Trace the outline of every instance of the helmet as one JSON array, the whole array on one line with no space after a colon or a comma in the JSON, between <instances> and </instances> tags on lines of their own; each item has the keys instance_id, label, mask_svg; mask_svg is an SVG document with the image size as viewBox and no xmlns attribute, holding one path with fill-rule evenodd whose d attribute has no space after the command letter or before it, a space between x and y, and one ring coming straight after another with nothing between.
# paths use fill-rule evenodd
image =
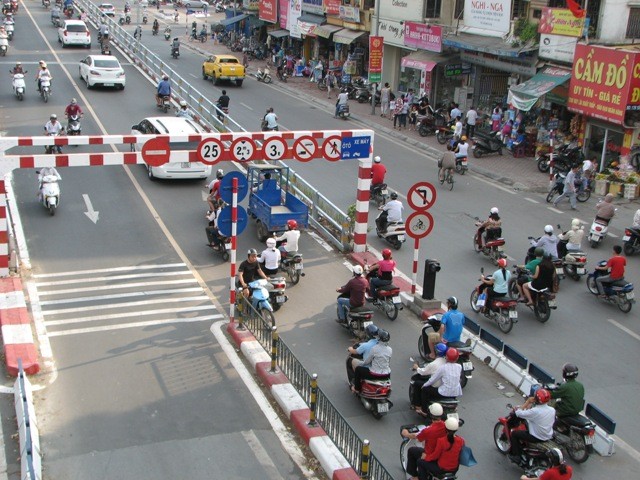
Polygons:
<instances>
[{"instance_id":1,"label":"helmet","mask_svg":"<svg viewBox=\"0 0 640 480\"><path fill-rule=\"evenodd\" d=\"M47 68L47 64L44 62L43 62L40 64L41 68Z\"/></svg>"},{"instance_id":2,"label":"helmet","mask_svg":"<svg viewBox=\"0 0 640 480\"><path fill-rule=\"evenodd\" d=\"M292 219L291 219L287 221L287 225L289 229L296 229L298 226L297 221Z\"/></svg>"},{"instance_id":3,"label":"helmet","mask_svg":"<svg viewBox=\"0 0 640 480\"><path fill-rule=\"evenodd\" d=\"M448 349L448 347L443 343L437 343L435 346L436 356L440 357L444 357Z\"/></svg>"},{"instance_id":4,"label":"helmet","mask_svg":"<svg viewBox=\"0 0 640 480\"><path fill-rule=\"evenodd\" d=\"M429 413L434 417L441 417L443 414L443 408L441 404L436 402L437 403L432 403L429 407Z\"/></svg>"},{"instance_id":5,"label":"helmet","mask_svg":"<svg viewBox=\"0 0 640 480\"><path fill-rule=\"evenodd\" d=\"M612 202L614 198L613 194L609 193L604 197L604 201L608 203L610 203Z\"/></svg>"},{"instance_id":6,"label":"helmet","mask_svg":"<svg viewBox=\"0 0 640 480\"><path fill-rule=\"evenodd\" d=\"M446 355L447 361L452 362L452 363L457 361L459 357L459 353L457 349L452 347L447 349Z\"/></svg>"},{"instance_id":7,"label":"helmet","mask_svg":"<svg viewBox=\"0 0 640 480\"><path fill-rule=\"evenodd\" d=\"M57 115L55 114L51 114L50 117L50 119L57 119Z\"/></svg>"},{"instance_id":8,"label":"helmet","mask_svg":"<svg viewBox=\"0 0 640 480\"><path fill-rule=\"evenodd\" d=\"M77 104L77 100L74 98L72 98L70 103L73 104Z\"/></svg>"},{"instance_id":9,"label":"helmet","mask_svg":"<svg viewBox=\"0 0 640 480\"><path fill-rule=\"evenodd\" d=\"M467 139L467 137L463 135L461 138L462 141L466 141Z\"/></svg>"},{"instance_id":10,"label":"helmet","mask_svg":"<svg viewBox=\"0 0 640 480\"><path fill-rule=\"evenodd\" d=\"M445 422L445 428L449 431L457 431L459 427L459 422L456 418L450 417Z\"/></svg>"},{"instance_id":11,"label":"helmet","mask_svg":"<svg viewBox=\"0 0 640 480\"><path fill-rule=\"evenodd\" d=\"M16 64L16 66L21 66L21 62L19 61L17 61Z\"/></svg>"},{"instance_id":12,"label":"helmet","mask_svg":"<svg viewBox=\"0 0 640 480\"><path fill-rule=\"evenodd\" d=\"M441 325L441 317L440 317L436 315L432 315L428 317L427 321L433 328L436 332L440 329Z\"/></svg>"},{"instance_id":13,"label":"helmet","mask_svg":"<svg viewBox=\"0 0 640 480\"><path fill-rule=\"evenodd\" d=\"M354 275L361 275L363 274L363 270L362 266L358 265L357 265L353 267L353 271L352 269Z\"/></svg>"},{"instance_id":14,"label":"helmet","mask_svg":"<svg viewBox=\"0 0 640 480\"><path fill-rule=\"evenodd\" d=\"M390 339L390 335L388 331L380 329L378 332L378 337L381 342L388 342Z\"/></svg>"},{"instance_id":15,"label":"helmet","mask_svg":"<svg viewBox=\"0 0 640 480\"><path fill-rule=\"evenodd\" d=\"M185 107L187 106L187 102L183 100L184 101L180 101L180 105L181 107Z\"/></svg>"},{"instance_id":16,"label":"helmet","mask_svg":"<svg viewBox=\"0 0 640 480\"><path fill-rule=\"evenodd\" d=\"M270 248L274 248L275 249L276 244L276 240L273 238L268 238L266 241L266 246Z\"/></svg>"},{"instance_id":17,"label":"helmet","mask_svg":"<svg viewBox=\"0 0 640 480\"><path fill-rule=\"evenodd\" d=\"M505 258L502 258L498 259L497 263L500 268L505 268L507 265L507 260Z\"/></svg>"},{"instance_id":18,"label":"helmet","mask_svg":"<svg viewBox=\"0 0 640 480\"><path fill-rule=\"evenodd\" d=\"M551 398L549 391L543 388L539 388L535 393L535 397L536 403L541 404L545 404L549 402Z\"/></svg>"},{"instance_id":19,"label":"helmet","mask_svg":"<svg viewBox=\"0 0 640 480\"><path fill-rule=\"evenodd\" d=\"M387 248L386 248L382 250L382 257L386 260L390 259L392 254L391 250Z\"/></svg>"},{"instance_id":20,"label":"helmet","mask_svg":"<svg viewBox=\"0 0 640 480\"><path fill-rule=\"evenodd\" d=\"M224 171L222 169L218 169L216 172L216 178L219 179L223 178L224 174Z\"/></svg>"},{"instance_id":21,"label":"helmet","mask_svg":"<svg viewBox=\"0 0 640 480\"><path fill-rule=\"evenodd\" d=\"M457 309L458 303L458 301L456 297L454 296L452 296L447 299L447 303L449 304L451 308L456 309Z\"/></svg>"},{"instance_id":22,"label":"helmet","mask_svg":"<svg viewBox=\"0 0 640 480\"><path fill-rule=\"evenodd\" d=\"M552 225L546 225L544 228L544 232L549 234L553 233L554 230Z\"/></svg>"},{"instance_id":23,"label":"helmet","mask_svg":"<svg viewBox=\"0 0 640 480\"><path fill-rule=\"evenodd\" d=\"M44 60L40 60L39 63L39 65L46 65L46 64Z\"/></svg>"},{"instance_id":24,"label":"helmet","mask_svg":"<svg viewBox=\"0 0 640 480\"><path fill-rule=\"evenodd\" d=\"M574 218L571 223L572 227L579 228L581 224L580 220L576 218Z\"/></svg>"},{"instance_id":25,"label":"helmet","mask_svg":"<svg viewBox=\"0 0 640 480\"><path fill-rule=\"evenodd\" d=\"M369 324L365 329L366 334L369 338L373 338L377 336L379 331L378 327L373 324Z\"/></svg>"},{"instance_id":26,"label":"helmet","mask_svg":"<svg viewBox=\"0 0 640 480\"><path fill-rule=\"evenodd\" d=\"M392 192L390 195L390 197L393 201L394 200L398 198L398 194L396 192Z\"/></svg>"},{"instance_id":27,"label":"helmet","mask_svg":"<svg viewBox=\"0 0 640 480\"><path fill-rule=\"evenodd\" d=\"M563 455L561 450L557 448L552 448L546 452L546 455L550 462L552 466L557 466L565 462L564 461Z\"/></svg>"},{"instance_id":28,"label":"helmet","mask_svg":"<svg viewBox=\"0 0 640 480\"><path fill-rule=\"evenodd\" d=\"M568 363L563 366L562 374L564 379L572 378L576 378L578 375L579 371L578 367L574 364L573 364Z\"/></svg>"},{"instance_id":29,"label":"helmet","mask_svg":"<svg viewBox=\"0 0 640 480\"><path fill-rule=\"evenodd\" d=\"M499 209L496 207L492 207L490 210L490 214L499 214Z\"/></svg>"},{"instance_id":30,"label":"helmet","mask_svg":"<svg viewBox=\"0 0 640 480\"><path fill-rule=\"evenodd\" d=\"M381 158L380 156L376 156L375 158L374 156L374 161L375 163L379 163L381 162Z\"/></svg>"},{"instance_id":31,"label":"helmet","mask_svg":"<svg viewBox=\"0 0 640 480\"><path fill-rule=\"evenodd\" d=\"M257 255L258 253L256 249L252 248L248 250L247 254L248 256L251 255Z\"/></svg>"},{"instance_id":32,"label":"helmet","mask_svg":"<svg viewBox=\"0 0 640 480\"><path fill-rule=\"evenodd\" d=\"M543 248L539 247L536 247L534 250L534 256L537 257L543 257L545 252Z\"/></svg>"}]
</instances>

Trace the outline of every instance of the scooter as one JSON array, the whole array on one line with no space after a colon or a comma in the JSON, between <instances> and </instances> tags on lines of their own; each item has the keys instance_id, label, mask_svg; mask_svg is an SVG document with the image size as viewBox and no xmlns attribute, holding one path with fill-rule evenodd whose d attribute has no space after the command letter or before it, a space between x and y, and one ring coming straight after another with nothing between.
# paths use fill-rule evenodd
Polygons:
<instances>
[{"instance_id":1,"label":"scooter","mask_svg":"<svg viewBox=\"0 0 640 480\"><path fill-rule=\"evenodd\" d=\"M25 93L25 85L24 74L20 73L14 73L13 76L13 80L12 84L14 92L18 99L21 101L23 100ZM27 73L25 70L25 74Z\"/></svg>"},{"instance_id":2,"label":"scooter","mask_svg":"<svg viewBox=\"0 0 640 480\"><path fill-rule=\"evenodd\" d=\"M474 158L480 158L484 155L489 155L495 153L502 156L502 149L503 145L500 139L496 138L497 132L492 132L488 138L482 137L478 137L474 138L474 144L472 148Z\"/></svg>"},{"instance_id":3,"label":"scooter","mask_svg":"<svg viewBox=\"0 0 640 480\"><path fill-rule=\"evenodd\" d=\"M410 433L417 434L429 425L421 425L413 424L411 425L404 425L400 427L402 442L400 446L400 453L401 465L406 475L407 470L409 448L418 447L424 448L424 444L416 439L410 439L402 436L402 431L406 430ZM437 480L456 480L457 478L456 473L446 473L437 477Z\"/></svg>"},{"instance_id":4,"label":"scooter","mask_svg":"<svg viewBox=\"0 0 640 480\"><path fill-rule=\"evenodd\" d=\"M8 39L10 42L13 38L14 30L14 22L12 21L6 21L5 19L4 27L5 25L5 30L7 34Z\"/></svg>"},{"instance_id":5,"label":"scooter","mask_svg":"<svg viewBox=\"0 0 640 480\"><path fill-rule=\"evenodd\" d=\"M468 169L468 160L466 156L464 157L456 157L455 162L456 166L455 167L455 171L461 175L464 175L465 173Z\"/></svg>"},{"instance_id":6,"label":"scooter","mask_svg":"<svg viewBox=\"0 0 640 480\"><path fill-rule=\"evenodd\" d=\"M179 47L176 47L172 46L171 49L171 56L173 59L177 59L180 55L180 51Z\"/></svg>"},{"instance_id":7,"label":"scooter","mask_svg":"<svg viewBox=\"0 0 640 480\"><path fill-rule=\"evenodd\" d=\"M566 173L570 170L570 166L574 163L579 163L581 160L581 153L579 147L570 147L567 145L562 145L555 148L553 156L553 165L554 171L559 172ZM537 166L539 171L543 173L548 172L551 166L551 156L549 153L545 153L537 158Z\"/></svg>"},{"instance_id":8,"label":"scooter","mask_svg":"<svg viewBox=\"0 0 640 480\"><path fill-rule=\"evenodd\" d=\"M51 216L55 215L55 212L60 201L60 189L58 177L54 175L45 175L42 179L40 200L42 205L48 210ZM38 170L36 173L41 174Z\"/></svg>"},{"instance_id":9,"label":"scooter","mask_svg":"<svg viewBox=\"0 0 640 480\"><path fill-rule=\"evenodd\" d=\"M163 96L162 99L161 104L158 105L158 109L159 107L165 113L167 113L170 108L171 104L171 100L170 96L166 95L168 96Z\"/></svg>"},{"instance_id":10,"label":"scooter","mask_svg":"<svg viewBox=\"0 0 640 480\"><path fill-rule=\"evenodd\" d=\"M482 283L472 290L470 297L470 305L473 311L477 313L481 313L487 318L495 321L501 331L506 334L512 330L513 326L518 320L517 301L506 297L493 297L488 308L484 308L486 301L486 295L480 288L487 284ZM481 273L484 273L484 268L481 268ZM486 280L492 277L487 275Z\"/></svg>"},{"instance_id":11,"label":"scooter","mask_svg":"<svg viewBox=\"0 0 640 480\"><path fill-rule=\"evenodd\" d=\"M48 145L44 146L45 154L54 154L56 153L61 154L62 150L60 145ZM62 129L62 131L56 136L63 136L64 134L64 129ZM51 134L47 135L50 136L54 136Z\"/></svg>"},{"instance_id":12,"label":"scooter","mask_svg":"<svg viewBox=\"0 0 640 480\"><path fill-rule=\"evenodd\" d=\"M627 256L631 256L640 251L640 227L629 227L625 228L625 232L622 239L624 243L623 248L624 254Z\"/></svg>"},{"instance_id":13,"label":"scooter","mask_svg":"<svg viewBox=\"0 0 640 480\"><path fill-rule=\"evenodd\" d=\"M376 204L379 207L385 204L388 198L388 189L386 183L380 183L382 184L370 185L370 200L373 200Z\"/></svg>"},{"instance_id":14,"label":"scooter","mask_svg":"<svg viewBox=\"0 0 640 480\"><path fill-rule=\"evenodd\" d=\"M286 289L286 282L284 277L269 277L267 289L269 293L269 300L274 312L280 309L282 305L288 301L288 297L285 293Z\"/></svg>"},{"instance_id":15,"label":"scooter","mask_svg":"<svg viewBox=\"0 0 640 480\"><path fill-rule=\"evenodd\" d=\"M277 76L277 78L281 81L285 83L287 83L287 79L288 75L287 74L284 70L283 68L276 70Z\"/></svg>"},{"instance_id":16,"label":"scooter","mask_svg":"<svg viewBox=\"0 0 640 480\"><path fill-rule=\"evenodd\" d=\"M631 310L633 302L635 304L634 293L634 288L633 284L622 280L602 284L605 296L603 300L610 303L616 304L623 313L627 313ZM587 278L587 288L593 295L600 296L596 284L596 278L607 275L607 271L595 269ZM602 261L598 263L598 267L603 267L607 265L607 261Z\"/></svg>"},{"instance_id":17,"label":"scooter","mask_svg":"<svg viewBox=\"0 0 640 480\"><path fill-rule=\"evenodd\" d=\"M389 320L393 321L397 318L399 310L403 309L402 302L400 296L400 288L393 284L381 286L376 290L377 299L367 299L374 306L383 311ZM372 277L376 277L377 270L370 270L367 264L364 269L368 280L370 281Z\"/></svg>"},{"instance_id":18,"label":"scooter","mask_svg":"<svg viewBox=\"0 0 640 480\"><path fill-rule=\"evenodd\" d=\"M500 258L506 258L506 254L504 252L505 239L501 237L501 228L496 228L494 229L488 229L485 233L485 237L481 248L478 244L478 237L480 234L479 230L474 234L473 241L474 250L478 253L482 253L490 259L495 266ZM475 216L476 226L479 226L481 223L479 218Z\"/></svg>"},{"instance_id":19,"label":"scooter","mask_svg":"<svg viewBox=\"0 0 640 480\"><path fill-rule=\"evenodd\" d=\"M261 278L247 284L251 293L249 300L251 306L260 316L265 326L270 326L275 325L275 318L273 314L273 308L270 302L270 298L268 289L270 285L269 281ZM236 305L238 312L242 315L251 315L250 312L245 312L246 302L242 294L242 291L239 289L236 296Z\"/></svg>"},{"instance_id":20,"label":"scooter","mask_svg":"<svg viewBox=\"0 0 640 480\"><path fill-rule=\"evenodd\" d=\"M530 289L533 305L530 306L524 305L528 308L533 311L534 315L539 322L544 323L550 318L551 310L557 309L557 304L555 294L550 291L546 288L541 290L537 290L532 287ZM512 300L517 301L519 294L517 287L517 279L523 276L529 276L533 273L519 266L514 266L511 279L508 286L509 295Z\"/></svg>"},{"instance_id":21,"label":"scooter","mask_svg":"<svg viewBox=\"0 0 640 480\"><path fill-rule=\"evenodd\" d=\"M77 136L81 135L81 125L79 115L70 115L68 119L67 130L67 136Z\"/></svg>"},{"instance_id":22,"label":"scooter","mask_svg":"<svg viewBox=\"0 0 640 480\"><path fill-rule=\"evenodd\" d=\"M171 32L170 28L167 27L164 31L164 36L165 40L169 40L171 36Z\"/></svg>"},{"instance_id":23,"label":"scooter","mask_svg":"<svg viewBox=\"0 0 640 480\"><path fill-rule=\"evenodd\" d=\"M260 67L257 72L257 73L254 74L257 80L266 84L270 84L272 82L272 78L270 74L270 71L268 67L265 67L263 71Z\"/></svg>"},{"instance_id":24,"label":"scooter","mask_svg":"<svg viewBox=\"0 0 640 480\"><path fill-rule=\"evenodd\" d=\"M586 270L587 256L583 251L567 251L566 246L568 242L567 241L559 240L558 247L558 256L562 259L563 265L564 276L569 277L577 281L588 272ZM558 227L561 231L561 227L558 223Z\"/></svg>"},{"instance_id":25,"label":"scooter","mask_svg":"<svg viewBox=\"0 0 640 480\"><path fill-rule=\"evenodd\" d=\"M153 27L152 28L152 36L157 36L159 32L159 28Z\"/></svg>"},{"instance_id":26,"label":"scooter","mask_svg":"<svg viewBox=\"0 0 640 480\"><path fill-rule=\"evenodd\" d=\"M596 216L591 226L590 231L587 238L592 248L597 248L607 234L608 233L608 229L611 219L607 220Z\"/></svg>"},{"instance_id":27,"label":"scooter","mask_svg":"<svg viewBox=\"0 0 640 480\"><path fill-rule=\"evenodd\" d=\"M344 308L346 322L343 323L336 320L341 326L349 331L353 336L362 340L366 341L367 337L365 330L365 328L373 323L372 319L374 312L365 305L365 306L354 308L350 308L346 306L342 306L338 304L337 308ZM344 297L348 298L348 294L342 294L338 297Z\"/></svg>"},{"instance_id":28,"label":"scooter","mask_svg":"<svg viewBox=\"0 0 640 480\"><path fill-rule=\"evenodd\" d=\"M391 388L390 377L383 377L380 379L362 379L359 392L353 393L358 397L365 409L371 412L374 418L379 419L386 415L393 406L393 404L390 400Z\"/></svg>"},{"instance_id":29,"label":"scooter","mask_svg":"<svg viewBox=\"0 0 640 480\"><path fill-rule=\"evenodd\" d=\"M7 50L8 50L9 42L7 38L0 38L0 55L5 56L6 56Z\"/></svg>"},{"instance_id":30,"label":"scooter","mask_svg":"<svg viewBox=\"0 0 640 480\"><path fill-rule=\"evenodd\" d=\"M350 114L349 109L349 105L347 104L340 104L338 108L338 113L337 117L346 120L349 118Z\"/></svg>"},{"instance_id":31,"label":"scooter","mask_svg":"<svg viewBox=\"0 0 640 480\"><path fill-rule=\"evenodd\" d=\"M40 94L45 103L48 103L49 98L51 94L51 79L49 76L45 75L40 78Z\"/></svg>"},{"instance_id":32,"label":"scooter","mask_svg":"<svg viewBox=\"0 0 640 480\"><path fill-rule=\"evenodd\" d=\"M406 240L406 234L405 225L403 221L395 222L388 222L385 232L379 230L378 224L378 220L383 212L381 212L376 219L376 233L379 238L382 238L393 246L398 251Z\"/></svg>"}]
</instances>

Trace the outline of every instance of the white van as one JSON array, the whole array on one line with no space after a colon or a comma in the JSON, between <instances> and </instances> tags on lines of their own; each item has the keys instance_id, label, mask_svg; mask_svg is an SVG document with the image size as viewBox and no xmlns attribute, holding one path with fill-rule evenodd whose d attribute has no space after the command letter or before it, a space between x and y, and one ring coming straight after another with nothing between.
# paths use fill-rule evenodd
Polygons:
<instances>
[{"instance_id":1,"label":"white van","mask_svg":"<svg viewBox=\"0 0 640 480\"><path fill-rule=\"evenodd\" d=\"M168 135L199 135L207 132L193 120L182 117L168 117L149 117L132 126L131 135L149 134ZM151 180L158 179L204 179L211 175L212 166L203 164L199 162L173 162L157 167L147 166L148 175ZM200 142L170 142L171 151L187 150L195 151ZM136 149L141 150L143 144L136 144Z\"/></svg>"}]
</instances>

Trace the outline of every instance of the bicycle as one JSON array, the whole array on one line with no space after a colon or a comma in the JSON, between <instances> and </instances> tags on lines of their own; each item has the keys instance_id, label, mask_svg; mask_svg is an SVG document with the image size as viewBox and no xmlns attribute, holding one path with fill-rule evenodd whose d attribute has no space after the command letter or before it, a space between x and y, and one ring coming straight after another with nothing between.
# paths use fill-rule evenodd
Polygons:
<instances>
[{"instance_id":1,"label":"bicycle","mask_svg":"<svg viewBox=\"0 0 640 480\"><path fill-rule=\"evenodd\" d=\"M454 181L453 175L452 168L447 168L444 177L438 180L442 186L445 182L449 185L449 189L450 191L453 189Z\"/></svg>"},{"instance_id":2,"label":"bicycle","mask_svg":"<svg viewBox=\"0 0 640 480\"><path fill-rule=\"evenodd\" d=\"M323 79L319 79L317 82L318 89L322 91L326 91L327 89L327 85L326 78L322 78Z\"/></svg>"}]
</instances>

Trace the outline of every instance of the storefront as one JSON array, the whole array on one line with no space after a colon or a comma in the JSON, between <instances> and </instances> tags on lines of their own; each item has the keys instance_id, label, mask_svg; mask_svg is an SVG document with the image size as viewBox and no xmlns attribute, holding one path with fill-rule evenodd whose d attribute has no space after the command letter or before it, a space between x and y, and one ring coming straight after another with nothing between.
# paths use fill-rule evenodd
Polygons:
<instances>
[{"instance_id":1,"label":"storefront","mask_svg":"<svg viewBox=\"0 0 640 480\"><path fill-rule=\"evenodd\" d=\"M316 44L312 53L312 58L322 58L327 59L331 62L334 61L334 45L332 40L333 34L343 29L342 26L326 24L318 26L314 31L316 37Z\"/></svg>"},{"instance_id":2,"label":"storefront","mask_svg":"<svg viewBox=\"0 0 640 480\"><path fill-rule=\"evenodd\" d=\"M437 105L443 101L450 100L455 90L464 83L469 70L468 66L463 67L458 58L454 56L440 55L432 52L422 51L416 51L402 58L397 91L403 93L412 88L418 97L426 95L432 105Z\"/></svg>"},{"instance_id":3,"label":"storefront","mask_svg":"<svg viewBox=\"0 0 640 480\"><path fill-rule=\"evenodd\" d=\"M333 39L335 51L335 61L340 62L343 66L343 81L347 81L354 76L367 76L366 65L368 48L367 39L368 39L367 32L358 30L352 30L347 28L343 28L333 34Z\"/></svg>"}]
</instances>

